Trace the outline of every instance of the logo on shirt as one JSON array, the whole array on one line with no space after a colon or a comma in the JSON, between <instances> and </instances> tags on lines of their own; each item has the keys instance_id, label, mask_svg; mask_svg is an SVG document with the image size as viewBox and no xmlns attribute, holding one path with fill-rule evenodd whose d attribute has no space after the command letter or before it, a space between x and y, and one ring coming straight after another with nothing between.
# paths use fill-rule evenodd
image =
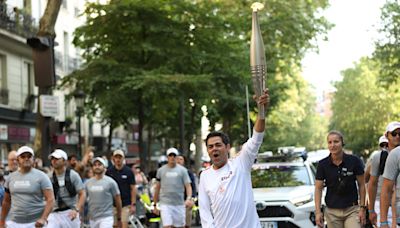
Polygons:
<instances>
[{"instance_id":1,"label":"logo on shirt","mask_svg":"<svg viewBox=\"0 0 400 228\"><path fill-rule=\"evenodd\" d=\"M104 190L103 186L92 186L88 189L90 189L90 191L95 192L100 192L104 191Z\"/></svg>"},{"instance_id":2,"label":"logo on shirt","mask_svg":"<svg viewBox=\"0 0 400 228\"><path fill-rule=\"evenodd\" d=\"M177 177L178 175L178 173L174 172L167 172L166 175L166 177Z\"/></svg>"},{"instance_id":3,"label":"logo on shirt","mask_svg":"<svg viewBox=\"0 0 400 228\"><path fill-rule=\"evenodd\" d=\"M232 176L233 172L231 170L227 176L225 176L221 177L221 181L227 180L228 179Z\"/></svg>"},{"instance_id":4,"label":"logo on shirt","mask_svg":"<svg viewBox=\"0 0 400 228\"><path fill-rule=\"evenodd\" d=\"M31 185L30 181L26 181L27 180L23 181L15 181L14 186L14 188L29 188Z\"/></svg>"}]
</instances>

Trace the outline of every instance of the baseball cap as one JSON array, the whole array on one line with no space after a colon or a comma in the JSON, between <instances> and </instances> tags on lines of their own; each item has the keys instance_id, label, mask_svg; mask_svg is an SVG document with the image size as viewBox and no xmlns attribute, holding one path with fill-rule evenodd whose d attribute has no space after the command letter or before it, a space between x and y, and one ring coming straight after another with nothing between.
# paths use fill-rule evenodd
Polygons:
<instances>
[{"instance_id":1,"label":"baseball cap","mask_svg":"<svg viewBox=\"0 0 400 228\"><path fill-rule=\"evenodd\" d=\"M388 143L388 138L387 140L386 136L381 136L379 139L379 144L378 142L379 146L381 143Z\"/></svg>"},{"instance_id":2,"label":"baseball cap","mask_svg":"<svg viewBox=\"0 0 400 228\"><path fill-rule=\"evenodd\" d=\"M24 146L20 147L17 151L16 156L17 154L17 157L24 153L28 152L29 153L33 156L34 156L34 152L33 149L27 146Z\"/></svg>"},{"instance_id":3,"label":"baseball cap","mask_svg":"<svg viewBox=\"0 0 400 228\"><path fill-rule=\"evenodd\" d=\"M118 149L113 152L113 156L119 155L123 157L125 157L125 155L123 151L119 149Z\"/></svg>"},{"instance_id":4,"label":"baseball cap","mask_svg":"<svg viewBox=\"0 0 400 228\"><path fill-rule=\"evenodd\" d=\"M400 122L394 121L396 122L392 122L387 125L386 132L391 132L399 128L400 128Z\"/></svg>"},{"instance_id":5,"label":"baseball cap","mask_svg":"<svg viewBox=\"0 0 400 228\"><path fill-rule=\"evenodd\" d=\"M68 156L67 156L66 152L60 149L56 149L54 152L49 155L49 159L51 159L51 157L53 157L57 159L63 158L64 160L68 160Z\"/></svg>"},{"instance_id":6,"label":"baseball cap","mask_svg":"<svg viewBox=\"0 0 400 228\"><path fill-rule=\"evenodd\" d=\"M171 154L179 155L179 153L177 149L175 148L169 148L166 153L167 157L168 156Z\"/></svg>"},{"instance_id":7,"label":"baseball cap","mask_svg":"<svg viewBox=\"0 0 400 228\"><path fill-rule=\"evenodd\" d=\"M96 162L94 161L98 161L102 164L103 164L104 167L107 167L107 163L106 162L103 158L99 157L97 157L93 159L92 163Z\"/></svg>"}]
</instances>

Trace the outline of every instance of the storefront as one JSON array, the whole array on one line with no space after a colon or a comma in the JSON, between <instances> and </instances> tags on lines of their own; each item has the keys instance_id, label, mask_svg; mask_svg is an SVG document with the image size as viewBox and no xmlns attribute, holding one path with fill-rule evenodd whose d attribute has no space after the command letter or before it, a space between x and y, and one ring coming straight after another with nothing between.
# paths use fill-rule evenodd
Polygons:
<instances>
[{"instance_id":1,"label":"storefront","mask_svg":"<svg viewBox=\"0 0 400 228\"><path fill-rule=\"evenodd\" d=\"M7 163L7 156L9 151L14 150L23 145L32 146L34 141L35 133L36 114L31 112L13 110L5 108L0 107L0 157L2 164Z\"/></svg>"}]
</instances>

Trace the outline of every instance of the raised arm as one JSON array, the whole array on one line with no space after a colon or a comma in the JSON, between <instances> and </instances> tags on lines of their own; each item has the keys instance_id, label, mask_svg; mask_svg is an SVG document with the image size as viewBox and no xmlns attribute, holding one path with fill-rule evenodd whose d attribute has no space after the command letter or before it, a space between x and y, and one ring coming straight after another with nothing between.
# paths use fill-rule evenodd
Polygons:
<instances>
[{"instance_id":1,"label":"raised arm","mask_svg":"<svg viewBox=\"0 0 400 228\"><path fill-rule=\"evenodd\" d=\"M259 105L260 104L261 104L265 106L265 110L269 109L268 108L269 102L269 91L270 90L266 89L263 94L259 97L258 98L255 96L253 97ZM258 114L257 117L254 127L254 130L257 132L264 132L265 128L265 117L263 118L259 118Z\"/></svg>"}]
</instances>

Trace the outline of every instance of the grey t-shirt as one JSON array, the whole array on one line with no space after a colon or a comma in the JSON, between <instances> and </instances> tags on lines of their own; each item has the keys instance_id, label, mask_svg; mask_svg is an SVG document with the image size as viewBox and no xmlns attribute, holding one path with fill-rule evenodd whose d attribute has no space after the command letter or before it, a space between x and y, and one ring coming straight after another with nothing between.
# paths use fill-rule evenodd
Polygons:
<instances>
[{"instance_id":1,"label":"grey t-shirt","mask_svg":"<svg viewBox=\"0 0 400 228\"><path fill-rule=\"evenodd\" d=\"M397 179L400 169L400 146L399 146L395 148L388 154L388 155L385 166L383 177L393 181L395 181L395 179Z\"/></svg>"},{"instance_id":2,"label":"grey t-shirt","mask_svg":"<svg viewBox=\"0 0 400 228\"><path fill-rule=\"evenodd\" d=\"M65 171L62 175L57 175L57 178L59 186L59 195L62 199L65 204L70 208L75 208L77 203L78 194L73 197L71 197L65 185ZM70 178L71 182L75 188L75 189L77 193L84 188L83 183L78 173L75 171L71 169L70 172ZM59 207L58 206L57 198L55 198L54 210L55 210ZM51 175L50 179L51 177L52 179L52 173Z\"/></svg>"},{"instance_id":3,"label":"grey t-shirt","mask_svg":"<svg viewBox=\"0 0 400 228\"><path fill-rule=\"evenodd\" d=\"M160 182L161 186L159 200L160 204L169 205L184 205L184 196L185 184L191 183L188 173L186 168L178 164L174 168L170 168L167 164L158 169L156 177Z\"/></svg>"},{"instance_id":4,"label":"grey t-shirt","mask_svg":"<svg viewBox=\"0 0 400 228\"><path fill-rule=\"evenodd\" d=\"M11 208L9 214L9 220L19 223L30 223L34 222L39 219L43 212L45 205L43 190L50 189L52 190L52 186L51 182L49 178L45 173L34 168L32 168L30 172L23 174L18 171L11 173L5 184L5 188L9 189L11 197Z\"/></svg>"},{"instance_id":5,"label":"grey t-shirt","mask_svg":"<svg viewBox=\"0 0 400 228\"><path fill-rule=\"evenodd\" d=\"M89 218L93 220L109 216L113 216L113 201L115 196L120 194L120 192L117 183L111 178L107 176L103 176L103 178L99 180L92 178L85 183L85 187L88 201L89 213Z\"/></svg>"},{"instance_id":6,"label":"grey t-shirt","mask_svg":"<svg viewBox=\"0 0 400 228\"><path fill-rule=\"evenodd\" d=\"M371 167L370 172L371 176L378 177L378 184L376 196L376 201L378 201L380 200L380 196L383 180L383 179L382 175L379 175L380 158L381 152L381 151L374 154L371 159Z\"/></svg>"}]
</instances>

